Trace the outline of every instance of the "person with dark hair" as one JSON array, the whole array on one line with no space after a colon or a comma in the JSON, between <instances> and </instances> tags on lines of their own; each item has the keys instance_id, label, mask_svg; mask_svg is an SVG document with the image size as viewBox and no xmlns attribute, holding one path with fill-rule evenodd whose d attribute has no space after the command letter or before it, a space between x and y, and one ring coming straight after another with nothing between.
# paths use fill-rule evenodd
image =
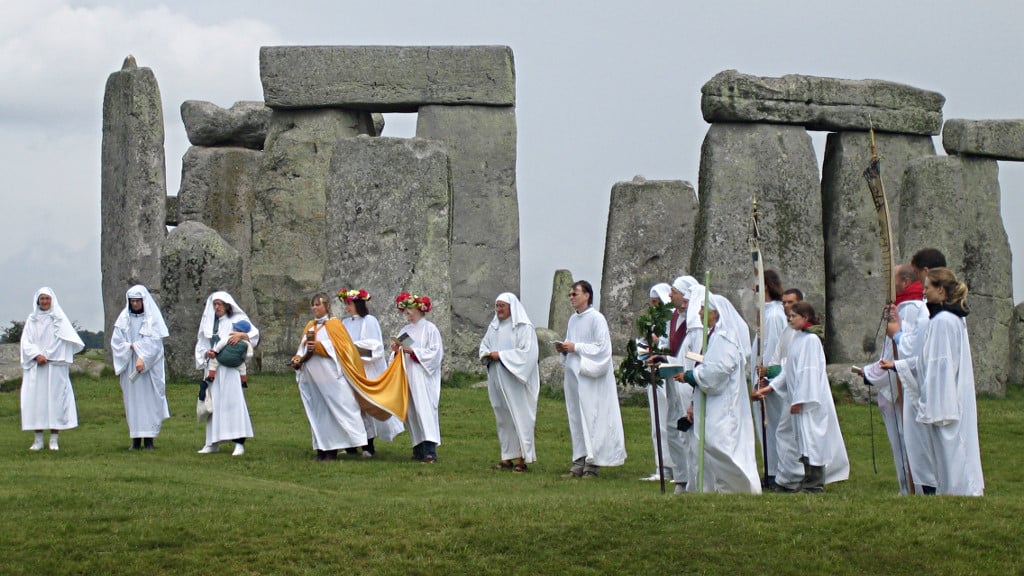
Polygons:
<instances>
[{"instance_id":1,"label":"person with dark hair","mask_svg":"<svg viewBox=\"0 0 1024 576\"><path fill-rule=\"evenodd\" d=\"M222 359L213 381L208 384L207 392L212 394L215 410L206 421L205 445L199 450L200 455L218 452L220 442L232 441L235 445L232 455L239 456L245 453L244 444L247 438L253 437L253 429L242 387L241 377L237 367L228 366ZM219 290L208 297L200 322L195 349L195 360L197 369L203 370L207 365L208 360L217 356L213 346L222 338L226 338L230 346L247 339L252 346L258 345L259 331L229 293ZM234 331L232 326L243 321L249 322L249 332Z\"/></svg>"},{"instance_id":2,"label":"person with dark hair","mask_svg":"<svg viewBox=\"0 0 1024 576\"><path fill-rule=\"evenodd\" d=\"M382 331L378 319L369 313L367 302L372 298L369 292L363 289L343 289L338 292L337 297L345 305L346 315L341 321L359 351L366 377L370 379L376 379L386 370L387 364L384 355L384 348ZM393 415L383 422L364 410L362 410L362 417L367 437L367 444L362 447L362 457L367 458L375 456L375 439L379 438L386 442L390 442L405 429L401 420ZM356 454L358 449L350 447L345 450L349 454Z\"/></svg>"},{"instance_id":3,"label":"person with dark hair","mask_svg":"<svg viewBox=\"0 0 1024 576\"><path fill-rule=\"evenodd\" d=\"M782 365L778 357L780 340L787 326L786 312L782 303L783 293L781 280L776 270L766 269L764 273L765 287L765 295L757 295L765 300L764 312L763 343L753 345L750 365L755 367L757 372L752 381L760 383L762 378L766 378L768 366ZM763 424L761 409L755 409L755 431L767 455L766 469L768 477L763 480L763 485L769 488L774 487L778 464L778 453L776 442L778 425L782 412L787 408L784 404L784 399L779 395L771 395L763 398L764 406ZM761 345L761 363L757 364L757 349ZM757 292L757 284L753 289Z\"/></svg>"},{"instance_id":4,"label":"person with dark hair","mask_svg":"<svg viewBox=\"0 0 1024 576\"><path fill-rule=\"evenodd\" d=\"M593 288L588 281L577 281L572 285L569 295L570 304L576 312L569 318L565 341L555 342L555 348L564 367L564 391L572 445L572 465L564 477L593 478L598 476L600 467L622 465L626 458L625 442L612 362L612 346L607 322L604 316L593 308Z\"/></svg>"},{"instance_id":5,"label":"person with dark hair","mask_svg":"<svg viewBox=\"0 0 1024 576\"><path fill-rule=\"evenodd\" d=\"M59 450L59 431L76 428L78 424L76 403L69 372L75 354L84 348L84 344L61 307L53 290L43 286L33 296L33 309L25 322L20 342L20 355L23 374L20 399L21 407L22 429L35 431L34 443L29 448L33 451L40 451L44 445L44 429L50 429L49 450Z\"/></svg>"},{"instance_id":6,"label":"person with dark hair","mask_svg":"<svg viewBox=\"0 0 1024 576\"><path fill-rule=\"evenodd\" d=\"M430 297L403 292L395 298L397 308L405 314L409 322L399 333L408 337L408 342L392 342L391 349L393 354L403 354L409 393L409 408L406 422L413 446L413 459L429 464L438 461L436 449L441 443L439 404L441 392L441 369L444 353L442 338L437 326L424 317L432 308Z\"/></svg>"},{"instance_id":7,"label":"person with dark hair","mask_svg":"<svg viewBox=\"0 0 1024 576\"><path fill-rule=\"evenodd\" d=\"M791 306L793 303L804 300L804 296L801 290L797 288L789 288L784 291L782 295L781 300L786 307L786 305Z\"/></svg>"},{"instance_id":8,"label":"person with dark hair","mask_svg":"<svg viewBox=\"0 0 1024 576\"><path fill-rule=\"evenodd\" d=\"M780 442L780 470L787 470L794 460L803 466L803 474L795 484L790 477L777 477L778 484L784 491L823 492L825 484L845 480L849 477L849 463L828 381L824 352L820 337L810 329L819 323L813 306L805 300L792 305L788 317L788 324L796 333L790 345L788 358L779 377L772 381L772 385L757 391L754 397L763 397L769 394L778 386L784 386L788 392L788 410L796 440L795 444Z\"/></svg>"},{"instance_id":9,"label":"person with dark hair","mask_svg":"<svg viewBox=\"0 0 1024 576\"><path fill-rule=\"evenodd\" d=\"M973 365L965 319L969 312L967 305L968 288L947 267L928 269L924 286L930 320L916 361L918 374L917 421L927 426L936 483L936 494L967 496L983 496L984 482L980 455ZM891 369L892 362L884 366Z\"/></svg>"},{"instance_id":10,"label":"person with dark hair","mask_svg":"<svg viewBox=\"0 0 1024 576\"><path fill-rule=\"evenodd\" d=\"M898 409L899 394L897 376L893 371L881 369L880 363L884 361L892 361L894 344L891 338L886 335L879 360L863 367L862 372L866 382L878 389L877 403L885 424L893 455L900 495L910 494L910 480L906 472L910 467L910 451L920 452L923 448L923 426L915 421L904 420L903 411ZM903 326L912 331L919 315L920 309L924 307L922 287L911 265L901 264L894 269L894 281L897 292L895 305ZM921 491L921 479L914 476L915 491ZM903 402L908 402L906 391L904 389Z\"/></svg>"},{"instance_id":11,"label":"person with dark hair","mask_svg":"<svg viewBox=\"0 0 1024 576\"><path fill-rule=\"evenodd\" d=\"M919 276L922 272L926 274L929 269L947 266L946 259L943 253L937 249L933 248L924 248L915 253L911 260L911 266L918 272Z\"/></svg>"},{"instance_id":12,"label":"person with dark hair","mask_svg":"<svg viewBox=\"0 0 1024 576\"><path fill-rule=\"evenodd\" d=\"M165 391L165 362L163 341L169 334L161 312L147 288L142 285L134 285L126 293L126 305L114 323L110 345L115 372L118 376L122 390L127 423L132 444L129 450L154 449L154 438L159 435L163 421L170 417Z\"/></svg>"}]
</instances>

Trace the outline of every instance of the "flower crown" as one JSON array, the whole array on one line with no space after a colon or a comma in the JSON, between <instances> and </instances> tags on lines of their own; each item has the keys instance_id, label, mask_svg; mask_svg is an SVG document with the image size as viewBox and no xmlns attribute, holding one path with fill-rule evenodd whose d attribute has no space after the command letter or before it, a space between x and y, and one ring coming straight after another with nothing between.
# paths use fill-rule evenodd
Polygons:
<instances>
[{"instance_id":1,"label":"flower crown","mask_svg":"<svg viewBox=\"0 0 1024 576\"><path fill-rule=\"evenodd\" d=\"M367 301L371 299L370 294L364 289L357 290L353 289L342 289L337 293L337 297L340 301L347 302L351 302L355 300L360 300Z\"/></svg>"},{"instance_id":2,"label":"flower crown","mask_svg":"<svg viewBox=\"0 0 1024 576\"><path fill-rule=\"evenodd\" d=\"M421 296L407 292L401 292L395 299L398 310L406 310L415 308L420 310L421 312L426 313L430 311L432 306L429 296Z\"/></svg>"}]
</instances>

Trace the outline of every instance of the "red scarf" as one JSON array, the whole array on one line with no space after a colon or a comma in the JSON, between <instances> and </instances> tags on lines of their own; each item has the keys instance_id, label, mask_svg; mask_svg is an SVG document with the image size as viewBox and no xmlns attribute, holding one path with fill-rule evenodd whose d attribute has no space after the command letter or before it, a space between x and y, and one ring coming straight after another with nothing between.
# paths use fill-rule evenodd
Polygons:
<instances>
[{"instance_id":1,"label":"red scarf","mask_svg":"<svg viewBox=\"0 0 1024 576\"><path fill-rule=\"evenodd\" d=\"M923 299L924 292L922 284L918 281L914 281L901 291L897 295L895 302L896 306L908 301L919 301Z\"/></svg>"}]
</instances>

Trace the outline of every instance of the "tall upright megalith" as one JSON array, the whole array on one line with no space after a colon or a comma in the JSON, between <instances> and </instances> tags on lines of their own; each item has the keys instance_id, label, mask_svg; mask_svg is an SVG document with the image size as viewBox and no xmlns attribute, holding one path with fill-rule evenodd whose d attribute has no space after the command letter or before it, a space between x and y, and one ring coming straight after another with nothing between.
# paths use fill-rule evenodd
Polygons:
<instances>
[{"instance_id":1,"label":"tall upright megalith","mask_svg":"<svg viewBox=\"0 0 1024 576\"><path fill-rule=\"evenodd\" d=\"M885 335L880 323L887 294L877 212L863 173L871 158L869 133L857 131L829 133L824 156L821 190L826 283L828 287L825 313L828 319L825 342L830 363L865 363L877 358ZM900 190L905 166L917 158L934 156L934 146L930 136L879 133L875 136L878 153L882 156L881 175L887 197L894 235L900 221ZM900 253L895 236L892 243L896 263L909 262L909 255Z\"/></svg>"},{"instance_id":2,"label":"tall upright megalith","mask_svg":"<svg viewBox=\"0 0 1024 576\"><path fill-rule=\"evenodd\" d=\"M557 269L553 275L552 284L552 292L550 302L547 328L554 331L564 337L567 327L568 320L574 312L568 300L568 294L574 281L571 271L564 269Z\"/></svg>"},{"instance_id":3,"label":"tall upright megalith","mask_svg":"<svg viewBox=\"0 0 1024 576\"><path fill-rule=\"evenodd\" d=\"M817 163L810 137L802 127L770 124L735 124L721 123L710 126L702 147L699 176L700 208L695 228L693 252L690 267L699 280L707 270L711 272L710 291L729 297L748 319L756 315L753 287L753 269L748 241L751 235L752 199L757 197L761 236L760 244L766 267L778 271L786 287L799 287L819 312L824 310L825 284L823 270L824 251L821 218L821 198Z\"/></svg>"},{"instance_id":4,"label":"tall upright megalith","mask_svg":"<svg viewBox=\"0 0 1024 576\"><path fill-rule=\"evenodd\" d=\"M395 308L394 298L402 290L431 297L432 309L426 316L440 329L447 351L451 333L451 283L450 279L451 191L448 157L444 146L438 142L420 139L362 137L338 140L330 166L327 194L327 254L324 284L333 288L367 289L373 297L368 306L380 322L385 337L397 335L408 319ZM335 301L335 309L342 310L343 304Z\"/></svg>"},{"instance_id":5,"label":"tall upright megalith","mask_svg":"<svg viewBox=\"0 0 1024 576\"><path fill-rule=\"evenodd\" d=\"M159 302L161 279L160 258L166 231L166 182L164 148L164 128L159 87L151 69L138 67L133 57L128 55L120 71L111 74L106 83L103 105L101 179L101 262L105 333L110 335L114 320L125 305L124 294L132 284L142 283L151 289Z\"/></svg>"},{"instance_id":6,"label":"tall upright megalith","mask_svg":"<svg viewBox=\"0 0 1024 576\"><path fill-rule=\"evenodd\" d=\"M600 295L600 309L608 322L615 354L622 354L629 339L638 335L634 326L634 319L649 307L649 288L660 282L671 283L675 277L690 273L689 265L693 244L693 235L698 206L696 194L691 183L679 180L647 180L637 176L631 182L617 182L611 189Z\"/></svg>"}]
</instances>

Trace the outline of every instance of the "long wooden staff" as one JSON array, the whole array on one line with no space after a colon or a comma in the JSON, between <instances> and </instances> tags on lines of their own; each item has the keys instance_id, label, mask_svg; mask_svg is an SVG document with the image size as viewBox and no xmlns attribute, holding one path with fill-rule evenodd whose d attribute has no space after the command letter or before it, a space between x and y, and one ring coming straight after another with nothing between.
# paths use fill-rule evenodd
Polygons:
<instances>
[{"instance_id":1,"label":"long wooden staff","mask_svg":"<svg viewBox=\"0 0 1024 576\"><path fill-rule=\"evenodd\" d=\"M654 422L656 441L656 451L658 471L661 493L665 495L664 461L663 454L659 408L657 379L658 377L658 369L656 365L652 364L648 366L650 376L650 384L652 395ZM647 341L651 355L654 355L654 324L648 324L646 332Z\"/></svg>"},{"instance_id":2,"label":"long wooden staff","mask_svg":"<svg viewBox=\"0 0 1024 576\"><path fill-rule=\"evenodd\" d=\"M765 283L764 264L759 243L760 236L758 206L755 192L752 203L751 230L750 236L751 254L757 277L757 283L758 289L756 297L758 314L756 327L758 344L756 352L756 356L753 389L757 390L759 383L759 375L757 370L763 363L764 354L765 294ZM769 475L768 467L767 428L767 412L765 399L761 398L759 402L761 419L761 442L764 479L761 487L767 487Z\"/></svg>"},{"instance_id":3,"label":"long wooden staff","mask_svg":"<svg viewBox=\"0 0 1024 576\"><path fill-rule=\"evenodd\" d=\"M705 436L706 434L706 395L699 387L695 388L701 393L700 428L698 462L697 493L703 493L704 485ZM709 332L708 324L710 297L710 272L706 270L704 283L705 289L705 297L703 307L703 321L701 355L705 355L707 352Z\"/></svg>"},{"instance_id":4,"label":"long wooden staff","mask_svg":"<svg viewBox=\"0 0 1024 576\"><path fill-rule=\"evenodd\" d=\"M871 193L878 217L880 243L882 251L883 273L886 280L886 320L889 316L888 312L895 300L896 294L894 273L895 265L895 260L892 247L892 224L886 194L880 173L880 160L875 142L875 136L873 126L870 130L870 142L871 160L863 175L866 180ZM897 417L897 422L902 421L903 407L903 386L897 375L895 378L897 391L896 399ZM905 469L910 494L914 494L914 486L909 463L905 457L903 464ZM894 340L892 344L893 361L898 360L898 350ZM901 446L903 445L903 431L898 429Z\"/></svg>"}]
</instances>

